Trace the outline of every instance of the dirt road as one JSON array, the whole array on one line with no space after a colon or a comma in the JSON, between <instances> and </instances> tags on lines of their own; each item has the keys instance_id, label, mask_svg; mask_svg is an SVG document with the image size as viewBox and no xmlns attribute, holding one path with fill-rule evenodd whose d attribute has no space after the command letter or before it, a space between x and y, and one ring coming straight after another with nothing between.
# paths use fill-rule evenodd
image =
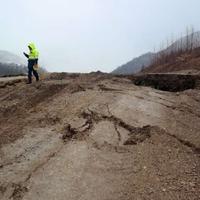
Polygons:
<instances>
[{"instance_id":1,"label":"dirt road","mask_svg":"<svg viewBox=\"0 0 200 200\"><path fill-rule=\"evenodd\" d=\"M26 85L22 82L5 86L0 88L0 199L5 200L11 199L16 200L64 200L68 199L73 200L126 200L130 199L141 200L167 200L171 199L192 200L200 199L200 90L193 89L180 92L166 92L146 87L140 87L135 85L128 79L93 73L86 75L76 75L54 74L42 82Z\"/></svg>"}]
</instances>

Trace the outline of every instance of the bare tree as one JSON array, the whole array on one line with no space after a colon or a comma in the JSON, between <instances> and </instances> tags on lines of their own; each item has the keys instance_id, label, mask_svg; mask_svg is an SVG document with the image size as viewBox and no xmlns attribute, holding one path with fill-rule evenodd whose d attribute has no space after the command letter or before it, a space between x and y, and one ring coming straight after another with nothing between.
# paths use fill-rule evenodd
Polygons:
<instances>
[{"instance_id":1,"label":"bare tree","mask_svg":"<svg viewBox=\"0 0 200 200\"><path fill-rule=\"evenodd\" d=\"M186 30L186 52L188 52L190 47L189 34L189 27L187 25Z\"/></svg>"},{"instance_id":2,"label":"bare tree","mask_svg":"<svg viewBox=\"0 0 200 200\"><path fill-rule=\"evenodd\" d=\"M191 40L190 49L191 53L193 50L195 45L194 42L194 28L195 27L191 26L191 32L190 36Z\"/></svg>"},{"instance_id":3,"label":"bare tree","mask_svg":"<svg viewBox=\"0 0 200 200\"><path fill-rule=\"evenodd\" d=\"M193 26L187 27L186 28L186 35L184 36L182 32L180 35L181 36L177 38L176 39L172 33L170 39L167 38L166 41L162 42L161 42L159 50L156 54L153 61L152 65L160 65L171 62L175 62L180 55L192 53L198 47L200 47L200 33L196 32L195 31ZM154 52L156 52L155 49L154 47Z\"/></svg>"}]
</instances>

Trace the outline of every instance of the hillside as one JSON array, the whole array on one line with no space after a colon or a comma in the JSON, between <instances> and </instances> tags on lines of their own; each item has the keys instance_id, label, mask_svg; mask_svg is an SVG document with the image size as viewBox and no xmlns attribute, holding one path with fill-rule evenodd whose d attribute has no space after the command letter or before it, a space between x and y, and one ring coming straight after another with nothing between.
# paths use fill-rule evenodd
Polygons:
<instances>
[{"instance_id":1,"label":"hillside","mask_svg":"<svg viewBox=\"0 0 200 200\"><path fill-rule=\"evenodd\" d=\"M20 57L14 54L7 51L4 51L0 50L0 76L12 76L17 75L26 74L27 70L27 67L25 67L25 60L24 60Z\"/></svg>"},{"instance_id":2,"label":"hillside","mask_svg":"<svg viewBox=\"0 0 200 200\"><path fill-rule=\"evenodd\" d=\"M10 64L12 63L13 65L13 63L17 65L22 65L26 64L26 60L21 58L21 57L18 56L10 52L6 51L0 50L0 63Z\"/></svg>"},{"instance_id":3,"label":"hillside","mask_svg":"<svg viewBox=\"0 0 200 200\"><path fill-rule=\"evenodd\" d=\"M199 69L199 62L197 58L199 54L198 53L198 47L200 47L200 32L194 32L177 40L172 42L168 47L155 53L148 53L134 59L126 64L119 67L112 72L114 74L121 74L125 75L130 74L134 74L141 71L142 70L146 72L168 72L178 70L182 70ZM162 62L162 67L155 64L155 59L157 59L163 56L164 54L164 58ZM170 54L175 54L178 52L176 61L173 60L173 65L171 65L172 61ZM194 50L197 49L194 54L190 55L192 50L193 51ZM166 58L169 59L167 62L165 60ZM163 68L161 69L159 71L159 68ZM166 57L168 56L169 58Z\"/></svg>"},{"instance_id":4,"label":"hillside","mask_svg":"<svg viewBox=\"0 0 200 200\"><path fill-rule=\"evenodd\" d=\"M119 200L140 199L167 200L171 199L190 200L200 199L200 177L199 173L200 159L200 106L199 102L200 96L200 76L164 75L164 82L161 75L149 78L160 81L154 86L157 88L137 86L133 84L139 78L133 76L121 77L99 73L81 74L54 73L48 76L40 82L26 85L23 78L0 78L0 199L5 200L11 199L16 200L56 200L75 200L79 199L88 200L92 199L99 200ZM159 90L163 84L170 82L168 91ZM191 86L183 87L183 82L195 82ZM176 86L176 92L168 92L172 90Z\"/></svg>"},{"instance_id":5,"label":"hillside","mask_svg":"<svg viewBox=\"0 0 200 200\"><path fill-rule=\"evenodd\" d=\"M145 54L139 57L135 58L131 61L119 67L110 73L115 74L121 74L125 75L132 74L139 72L141 69L146 67L150 65L155 55L152 53L149 53Z\"/></svg>"},{"instance_id":6,"label":"hillside","mask_svg":"<svg viewBox=\"0 0 200 200\"><path fill-rule=\"evenodd\" d=\"M183 72L200 73L200 48L196 48L191 52L186 52L176 55L170 58L170 56L167 61L165 61L160 64L154 64L150 66L142 71L144 73L159 73L174 72L178 72L182 71Z\"/></svg>"},{"instance_id":7,"label":"hillside","mask_svg":"<svg viewBox=\"0 0 200 200\"><path fill-rule=\"evenodd\" d=\"M194 32L187 35L183 37L181 37L175 41L173 42L172 40L172 44L167 47L167 48L160 52L167 54L166 53L170 54L173 50L173 52L177 52L181 50L183 51L195 49L199 47L200 47L200 31L196 31L198 32ZM159 51L158 53L160 53Z\"/></svg>"},{"instance_id":8,"label":"hillside","mask_svg":"<svg viewBox=\"0 0 200 200\"><path fill-rule=\"evenodd\" d=\"M158 53L155 58L151 65L145 69L142 70L142 72L149 73L159 73L174 72L178 72L182 71L182 73L199 73L200 71L200 32L196 32L189 35L178 40L171 45L166 49Z\"/></svg>"}]
</instances>

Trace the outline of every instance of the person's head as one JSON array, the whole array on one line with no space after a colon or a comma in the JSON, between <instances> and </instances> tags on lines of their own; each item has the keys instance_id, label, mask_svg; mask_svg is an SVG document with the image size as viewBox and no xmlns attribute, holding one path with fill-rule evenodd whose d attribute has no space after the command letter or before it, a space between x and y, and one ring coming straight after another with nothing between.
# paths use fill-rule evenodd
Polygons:
<instances>
[{"instance_id":1,"label":"person's head","mask_svg":"<svg viewBox=\"0 0 200 200\"><path fill-rule=\"evenodd\" d=\"M31 52L34 48L35 50L35 46L34 43L30 43L28 46L28 47Z\"/></svg>"}]
</instances>

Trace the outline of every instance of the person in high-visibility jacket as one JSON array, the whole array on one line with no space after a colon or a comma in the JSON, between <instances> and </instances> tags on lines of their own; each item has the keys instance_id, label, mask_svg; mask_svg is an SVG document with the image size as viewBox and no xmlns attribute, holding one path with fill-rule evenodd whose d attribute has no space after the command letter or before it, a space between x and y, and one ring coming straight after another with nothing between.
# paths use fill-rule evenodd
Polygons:
<instances>
[{"instance_id":1,"label":"person in high-visibility jacket","mask_svg":"<svg viewBox=\"0 0 200 200\"><path fill-rule=\"evenodd\" d=\"M37 71L38 67L38 63L39 53L34 44L35 43L30 43L28 46L29 50L30 50L29 54L28 54L24 52L23 51L24 55L28 58L28 84L31 84L32 82L32 72L35 77L37 82L38 80L39 82L39 76Z\"/></svg>"}]
</instances>

